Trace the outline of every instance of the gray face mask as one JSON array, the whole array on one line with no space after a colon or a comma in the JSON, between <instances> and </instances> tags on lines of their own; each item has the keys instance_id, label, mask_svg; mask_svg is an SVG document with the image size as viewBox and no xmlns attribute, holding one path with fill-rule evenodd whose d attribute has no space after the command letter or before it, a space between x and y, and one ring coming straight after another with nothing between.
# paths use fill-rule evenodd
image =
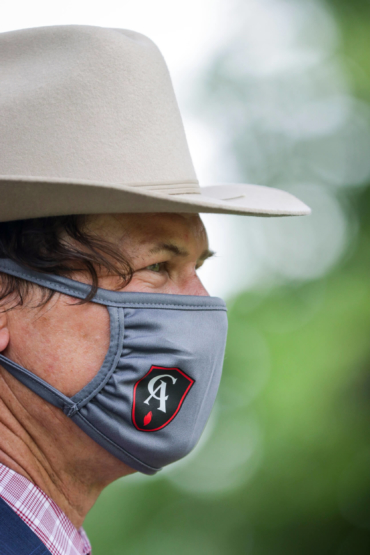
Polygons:
<instances>
[{"instance_id":1,"label":"gray face mask","mask_svg":"<svg viewBox=\"0 0 370 555\"><path fill-rule=\"evenodd\" d=\"M162 294L119 292L99 289L92 301L107 306L110 318L110 345L102 366L96 376L80 391L70 398L30 372L0 354L0 364L21 382L44 399L62 410L90 437L126 464L145 474L152 474L189 453L198 441L207 421L216 396L221 376L227 329L226 304L219 298ZM90 290L89 286L67 278L33 272L8 260L0 259L0 271L80 299L85 298Z\"/></svg>"}]
</instances>

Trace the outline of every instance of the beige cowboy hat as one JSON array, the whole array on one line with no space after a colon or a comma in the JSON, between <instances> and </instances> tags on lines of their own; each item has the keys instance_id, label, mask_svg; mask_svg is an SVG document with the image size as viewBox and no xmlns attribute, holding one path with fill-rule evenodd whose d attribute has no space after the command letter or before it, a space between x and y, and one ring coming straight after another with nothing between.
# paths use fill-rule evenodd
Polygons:
<instances>
[{"instance_id":1,"label":"beige cowboy hat","mask_svg":"<svg viewBox=\"0 0 370 555\"><path fill-rule=\"evenodd\" d=\"M284 191L257 185L228 184L199 187L189 152L182 122L167 67L159 50L150 39L134 31L86 26L55 26L0 33L0 221L72 214L143 212L204 212L266 216L305 215L311 210L301 201Z\"/></svg>"}]
</instances>

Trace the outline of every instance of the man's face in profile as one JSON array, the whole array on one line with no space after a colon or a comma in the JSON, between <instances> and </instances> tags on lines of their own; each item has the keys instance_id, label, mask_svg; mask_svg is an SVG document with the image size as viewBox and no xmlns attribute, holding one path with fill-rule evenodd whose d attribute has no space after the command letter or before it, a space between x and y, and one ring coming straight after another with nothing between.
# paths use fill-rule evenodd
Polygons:
<instances>
[{"instance_id":1,"label":"man's face in profile","mask_svg":"<svg viewBox=\"0 0 370 555\"><path fill-rule=\"evenodd\" d=\"M41 289L33 286L24 305L0 314L0 351L6 356L26 368L70 398L94 378L102 364L109 346L109 317L106 307L93 303L79 304L77 299L61 294L55 295L45 306L37 307L41 299ZM87 512L102 489L113 480L133 471L87 436L62 412L37 396L5 371L0 369L0 386L9 398L7 410L9 421L22 422L15 425L16 441L10 432L3 434L0 449L6 450L5 443L17 441L18 450L27 458L27 451L38 452L40 478L29 476L35 481L45 481L73 522L79 525L84 521L81 515ZM94 215L89 217L86 224L90 232L117 245L133 269L132 279L122 291L207 296L196 271L212 253L209 250L206 232L199 215L165 214ZM89 494L84 496L89 506L81 506L80 514L70 510L65 500L61 499L49 475L53 464L69 477L73 476L81 499L80 489L89 490ZM117 277L101 273L98 286L108 289L116 289L118 281ZM84 276L79 273L71 277L84 282Z\"/></svg>"}]
</instances>

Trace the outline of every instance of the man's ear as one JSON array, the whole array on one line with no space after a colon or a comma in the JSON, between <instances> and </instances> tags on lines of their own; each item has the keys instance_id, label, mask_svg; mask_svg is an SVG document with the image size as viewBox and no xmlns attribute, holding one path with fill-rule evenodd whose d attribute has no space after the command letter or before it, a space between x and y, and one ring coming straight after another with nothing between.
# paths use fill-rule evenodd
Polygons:
<instances>
[{"instance_id":1,"label":"man's ear","mask_svg":"<svg viewBox=\"0 0 370 555\"><path fill-rule=\"evenodd\" d=\"M10 337L8 323L8 313L6 312L0 312L0 352L4 351L7 347L9 343Z\"/></svg>"}]
</instances>

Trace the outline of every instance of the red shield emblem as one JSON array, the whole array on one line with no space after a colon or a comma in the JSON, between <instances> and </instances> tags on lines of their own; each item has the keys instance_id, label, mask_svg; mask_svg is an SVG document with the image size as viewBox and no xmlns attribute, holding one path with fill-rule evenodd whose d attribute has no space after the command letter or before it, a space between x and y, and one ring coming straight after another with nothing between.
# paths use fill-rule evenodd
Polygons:
<instances>
[{"instance_id":1,"label":"red shield emblem","mask_svg":"<svg viewBox=\"0 0 370 555\"><path fill-rule=\"evenodd\" d=\"M181 370L177 368L169 368L152 366L149 371L144 377L137 381L134 387L133 399L132 418L133 423L136 428L141 431L148 431L153 432L161 429L170 423L179 411L187 395L195 381Z\"/></svg>"}]
</instances>

